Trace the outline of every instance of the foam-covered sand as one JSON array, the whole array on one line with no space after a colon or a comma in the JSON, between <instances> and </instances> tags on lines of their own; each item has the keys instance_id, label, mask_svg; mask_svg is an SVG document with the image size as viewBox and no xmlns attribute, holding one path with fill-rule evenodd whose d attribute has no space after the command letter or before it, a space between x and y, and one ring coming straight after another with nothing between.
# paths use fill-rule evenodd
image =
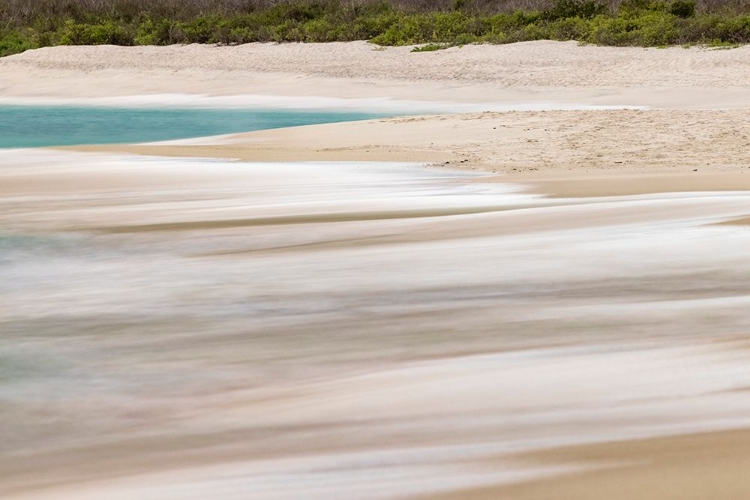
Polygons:
<instances>
[{"instance_id":1,"label":"foam-covered sand","mask_svg":"<svg viewBox=\"0 0 750 500\"><path fill-rule=\"evenodd\" d=\"M578 445L739 428L750 424L746 285L750 272L744 255L750 236L744 228L715 225L750 212L750 196L740 192L655 194L629 198L554 199L525 194L503 183L483 184L475 174L408 165L244 163L29 151L3 151L0 190L4 280L0 288L4 354L8 376L3 383L2 427L14 429L0 450L3 498L248 498L388 498L465 491L460 497L536 478L567 477L613 466L604 450L592 458ZM652 460L646 440L634 461ZM703 453L711 454L711 438L703 437ZM613 444L611 460L619 460L621 444ZM567 455L544 450L572 447ZM617 486L614 478L596 491Z\"/></svg>"},{"instance_id":2,"label":"foam-covered sand","mask_svg":"<svg viewBox=\"0 0 750 500\"><path fill-rule=\"evenodd\" d=\"M0 430L0 497L12 499L347 499L354 498L683 499L749 497L750 362L747 217L750 213L746 49L618 49L538 42L500 47L470 46L429 53L364 44L141 48L61 47L0 59L0 102L202 105L414 106L413 110L471 112L275 130L165 144L0 152ZM592 106L645 106L653 109L581 109ZM520 109L534 110L482 113L486 109Z\"/></svg>"}]
</instances>

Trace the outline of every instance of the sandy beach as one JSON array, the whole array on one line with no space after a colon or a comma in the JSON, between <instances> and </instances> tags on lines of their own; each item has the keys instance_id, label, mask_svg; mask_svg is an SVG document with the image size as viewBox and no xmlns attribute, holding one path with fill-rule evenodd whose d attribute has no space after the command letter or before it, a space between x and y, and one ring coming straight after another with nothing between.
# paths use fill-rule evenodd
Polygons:
<instances>
[{"instance_id":1,"label":"sandy beach","mask_svg":"<svg viewBox=\"0 0 750 500\"><path fill-rule=\"evenodd\" d=\"M750 411L749 218L750 50L606 48L536 41L506 46L468 46L424 54L366 44L50 48L0 59L0 103L232 106L252 104L410 110L414 116L290 128L168 143L0 151L0 497L10 499L520 499L730 499L750 497Z\"/></svg>"},{"instance_id":2,"label":"sandy beach","mask_svg":"<svg viewBox=\"0 0 750 500\"><path fill-rule=\"evenodd\" d=\"M744 109L750 95L747 47L728 50L670 48L656 49L580 46L575 42L547 42L541 41L498 46L471 45L433 52L411 53L411 47L380 47L364 42L317 44L251 44L234 47L192 46L156 47L54 47L29 52L0 60L1 98L90 98L111 99L156 94L156 103L165 104L164 94L183 94L230 98L266 96L265 104L278 97L311 98L318 97L474 104L486 109L489 103L643 106L672 109Z\"/></svg>"}]
</instances>

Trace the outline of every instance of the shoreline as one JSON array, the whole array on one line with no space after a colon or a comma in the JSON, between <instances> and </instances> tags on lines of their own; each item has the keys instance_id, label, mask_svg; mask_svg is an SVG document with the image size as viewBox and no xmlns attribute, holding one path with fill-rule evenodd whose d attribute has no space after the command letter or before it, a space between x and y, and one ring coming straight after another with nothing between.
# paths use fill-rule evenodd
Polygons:
<instances>
[{"instance_id":1,"label":"shoreline","mask_svg":"<svg viewBox=\"0 0 750 500\"><path fill-rule=\"evenodd\" d=\"M259 131L223 137L219 144L160 144L85 146L59 149L102 153L107 152L176 157L210 157L244 161L407 161L487 173L486 182L506 182L533 186L531 193L563 197L631 195L665 192L750 190L750 148L736 148L737 141L750 142L750 117L743 111L615 110L611 111L550 111L458 114L390 118Z\"/></svg>"}]
</instances>

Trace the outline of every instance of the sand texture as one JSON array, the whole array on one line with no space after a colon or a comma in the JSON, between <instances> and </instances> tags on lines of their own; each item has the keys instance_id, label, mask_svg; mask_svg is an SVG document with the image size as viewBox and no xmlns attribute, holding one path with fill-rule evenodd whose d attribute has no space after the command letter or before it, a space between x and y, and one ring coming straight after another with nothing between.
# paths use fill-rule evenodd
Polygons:
<instances>
[{"instance_id":1,"label":"sand texture","mask_svg":"<svg viewBox=\"0 0 750 500\"><path fill-rule=\"evenodd\" d=\"M352 44L166 48L60 47L0 59L0 102L150 103L393 106L466 112L274 130L173 143L0 151L0 496L10 500L373 499L644 499L750 499L750 263L749 50L583 48L573 43L533 42L500 47L471 46L430 53ZM654 109L582 109L600 106L646 106ZM481 112L506 107L525 111Z\"/></svg>"},{"instance_id":2,"label":"sand texture","mask_svg":"<svg viewBox=\"0 0 750 500\"><path fill-rule=\"evenodd\" d=\"M250 44L236 47L190 46L156 47L57 47L32 51L0 60L0 96L5 97L83 98L164 94L194 94L218 96L258 95L305 97L367 98L468 103L552 103L644 106L691 109L744 108L750 97L750 48L719 50L692 48L647 49L579 46L574 42L531 42L500 46L467 46L432 52L412 53L410 47L384 48L363 42L321 44Z\"/></svg>"}]
</instances>

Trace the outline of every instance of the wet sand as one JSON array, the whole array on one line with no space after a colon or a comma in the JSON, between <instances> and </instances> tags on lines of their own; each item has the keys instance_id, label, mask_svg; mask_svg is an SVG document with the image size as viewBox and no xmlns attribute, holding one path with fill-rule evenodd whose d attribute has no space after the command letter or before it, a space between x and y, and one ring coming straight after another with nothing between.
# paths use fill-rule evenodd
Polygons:
<instances>
[{"instance_id":1,"label":"wet sand","mask_svg":"<svg viewBox=\"0 0 750 500\"><path fill-rule=\"evenodd\" d=\"M741 431L683 436L607 444L561 448L550 452L531 454L523 457L533 463L583 463L592 465L593 470L508 486L462 490L442 495L431 495L425 498L447 500L466 498L481 500L504 498L522 499L572 498L584 500L645 498L663 500L715 498L746 498L750 493L750 484L744 478L745 472L750 465L750 432Z\"/></svg>"},{"instance_id":2,"label":"wet sand","mask_svg":"<svg viewBox=\"0 0 750 500\"><path fill-rule=\"evenodd\" d=\"M738 437L727 452L724 430L750 426L750 383L747 303L750 268L745 253L750 235L743 227L715 225L750 213L750 196L743 192L686 192L617 197L551 198L527 193L509 184L480 182L484 174L403 164L246 163L58 152L4 152L0 194L4 281L0 284L3 369L1 427L10 429L0 449L0 496L13 499L164 498L488 498L579 498L581 489L604 493L625 480L641 493L663 478L670 490L657 499L747 491L748 483L737 472L749 452ZM726 452L734 459L725 469L712 459ZM727 490L717 489L715 479L734 478Z\"/></svg>"}]
</instances>

